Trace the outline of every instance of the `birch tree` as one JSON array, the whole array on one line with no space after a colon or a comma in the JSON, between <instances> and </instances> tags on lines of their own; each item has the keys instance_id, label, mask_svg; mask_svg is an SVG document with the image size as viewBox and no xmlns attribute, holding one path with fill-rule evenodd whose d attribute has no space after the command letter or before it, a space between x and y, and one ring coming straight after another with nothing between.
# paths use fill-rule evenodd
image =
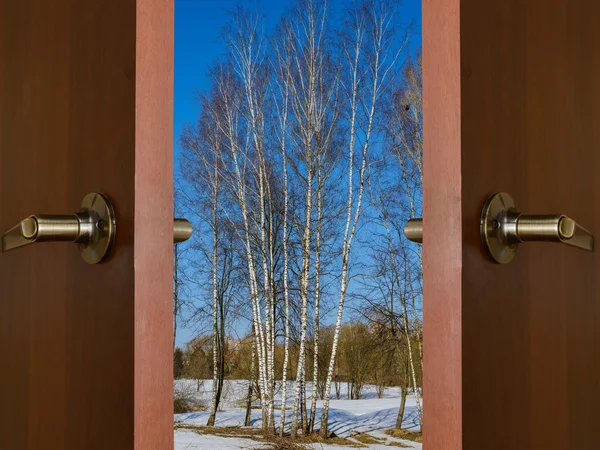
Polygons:
<instances>
[{"instance_id":1,"label":"birch tree","mask_svg":"<svg viewBox=\"0 0 600 450\"><path fill-rule=\"evenodd\" d=\"M381 221L385 229L386 238L388 243L388 249L390 256L390 268L394 282L396 286L396 292L402 309L403 327L405 334L410 372L412 379L412 385L415 397L419 422L422 426L422 412L419 389L416 376L415 361L416 359L413 350L409 319L408 298L410 298L412 293L411 280L402 280L402 273L397 259L391 232L386 205L384 201L379 201ZM404 246L401 250L405 269L403 273L407 275L406 267L410 264L405 251ZM401 241L403 245L405 241Z\"/></svg>"},{"instance_id":2,"label":"birch tree","mask_svg":"<svg viewBox=\"0 0 600 450\"><path fill-rule=\"evenodd\" d=\"M233 252L227 239L223 239L224 234L222 212L222 188L221 181L223 150L223 141L221 133L223 113L221 98L218 91L214 89L210 92L200 96L201 114L197 127L187 127L181 138L181 143L183 152L182 165L186 178L192 187L181 194L194 216L199 219L201 232L197 234L198 250L210 268L212 308L210 308L212 319L212 354L213 382L211 404L211 413L207 423L208 427L214 424L223 388L225 364L225 331L228 299L232 282L233 262ZM205 308L200 308L195 315L202 316L205 312Z\"/></svg>"},{"instance_id":3,"label":"birch tree","mask_svg":"<svg viewBox=\"0 0 600 450\"><path fill-rule=\"evenodd\" d=\"M408 218L421 216L422 204L423 169L422 97L422 59L419 52L415 58L410 58L405 66L400 80L390 99L389 106L386 110L385 134L391 145L392 153L397 160L399 170L401 174L401 188L403 196L407 201L407 213L391 223L399 239L403 239L402 229L404 221ZM406 268L410 289L410 301L413 312L414 324L419 352L419 358L422 370L423 356L421 334L422 328L419 311L415 302L422 292L422 246L407 243L403 248L407 262L412 262Z\"/></svg>"},{"instance_id":4,"label":"birch tree","mask_svg":"<svg viewBox=\"0 0 600 450\"><path fill-rule=\"evenodd\" d=\"M306 364L308 315L312 260L316 258L314 272L316 351L318 351L319 296L321 289L319 285L322 235L324 185L332 168L323 167L330 152L337 125L338 109L338 84L336 67L332 65L330 28L327 19L328 15L327 2L319 0L303 0L285 17L278 29L278 41L275 47L278 80L289 95L291 128L290 139L294 152L292 167L301 183L304 200L303 222L301 226L301 263L299 292L300 298L300 324L299 351L291 432L293 437L297 434L299 409L301 413L303 434L308 434L314 422L314 406L311 410L311 420L306 415ZM316 236L314 228L315 192L317 213ZM316 238L316 255L313 255L313 242ZM313 392L313 405L316 401L316 388ZM318 371L318 358L315 363Z\"/></svg>"},{"instance_id":5,"label":"birch tree","mask_svg":"<svg viewBox=\"0 0 600 450\"><path fill-rule=\"evenodd\" d=\"M206 294L205 316L209 315L212 332L213 393L208 424L214 426L224 374L222 352L225 340L226 312L222 307L236 295L236 316L248 320L253 341L252 364L256 364L256 380L249 385L246 421L250 420L252 397L259 397L264 431L275 433L275 386L281 378L282 405L278 433L283 436L286 424L287 380L290 371L295 379L291 423L291 437L310 434L315 429L318 392L324 392L321 432L326 437L331 383L338 370L336 360L348 287L353 277L352 249L369 202L367 186L374 160L382 157L382 136L390 139L387 148L402 168L402 183L415 182L415 166L405 148L418 138L410 126L394 132L391 122L399 119L392 107L382 108L383 98L391 98L390 90L407 37L397 33L395 0L357 0L350 4L342 24L331 20L327 0L298 0L283 18L270 42L266 39L262 15L238 6L223 31L227 52L210 72L211 88L203 96L199 125L183 139L187 152L195 157L195 165L188 165L189 184L195 184L189 199L206 232L199 238L198 253L203 261L198 284ZM419 330L417 310L420 274L410 247L399 265L403 290L408 288L405 319L414 321L401 329ZM336 319L327 348L323 349L321 336L322 313L332 307ZM421 359L420 331L408 332L419 348L413 362ZM411 185L411 193L415 210L419 208L418 190ZM390 236L399 230L397 221L389 221ZM396 90L398 102L406 102L406 92ZM313 395L308 395L306 381L312 379ZM275 353L284 350L276 368Z\"/></svg>"},{"instance_id":6,"label":"birch tree","mask_svg":"<svg viewBox=\"0 0 600 450\"><path fill-rule=\"evenodd\" d=\"M270 433L274 432L274 368L275 310L272 286L274 286L272 237L273 229L272 216L267 206L273 204L269 182L270 173L265 154L265 105L267 90L268 73L265 58L265 40L258 15L239 7L235 12L226 34L234 73L240 85L239 110L242 114L247 131L243 154L232 135L230 139L235 175L236 190L244 227L244 241L250 281L252 304L253 326L257 341L257 349L261 398L263 409L263 428ZM253 180L256 199L256 225L258 229L258 243L253 241L252 225L248 207L247 180L241 175L246 168L250 169L249 179ZM263 279L262 284L262 295L264 299L264 311L260 302L258 263L257 255L261 258Z\"/></svg>"},{"instance_id":7,"label":"birch tree","mask_svg":"<svg viewBox=\"0 0 600 450\"><path fill-rule=\"evenodd\" d=\"M181 251L178 244L174 244L174 261L173 284L173 351L175 351L176 342L178 326L178 319L181 313L181 302L180 291L181 287L180 270L179 263L181 256Z\"/></svg>"},{"instance_id":8,"label":"birch tree","mask_svg":"<svg viewBox=\"0 0 600 450\"><path fill-rule=\"evenodd\" d=\"M276 76L273 82L275 94L273 96L278 120L277 127L279 132L278 137L278 144L281 150L281 160L283 176L283 194L284 198L283 213L283 236L282 240L283 252L283 279L284 301L284 358L282 370L282 388L279 436L283 437L285 425L287 397L287 377L289 358L290 326L290 302L288 278L289 258L288 244L289 236L288 218L289 203L287 149L286 147L289 122L288 120L289 110L290 86L289 73L284 66L281 54L276 53L273 62L273 66Z\"/></svg>"},{"instance_id":9,"label":"birch tree","mask_svg":"<svg viewBox=\"0 0 600 450\"><path fill-rule=\"evenodd\" d=\"M348 32L341 44L345 58L346 78L346 93L348 105L348 182L346 222L343 237L340 290L332 352L329 365L325 389L326 395L323 405L320 431L323 437L328 437L329 394L334 371L349 276L351 249L362 210L369 155L376 132L376 120L379 114L379 103L393 77L398 59L408 39L408 34L402 38L399 46L394 46L398 39L395 32L396 3L386 0L366 0L349 8L345 28ZM354 174L355 154L359 148L359 164L357 181Z\"/></svg>"}]
</instances>

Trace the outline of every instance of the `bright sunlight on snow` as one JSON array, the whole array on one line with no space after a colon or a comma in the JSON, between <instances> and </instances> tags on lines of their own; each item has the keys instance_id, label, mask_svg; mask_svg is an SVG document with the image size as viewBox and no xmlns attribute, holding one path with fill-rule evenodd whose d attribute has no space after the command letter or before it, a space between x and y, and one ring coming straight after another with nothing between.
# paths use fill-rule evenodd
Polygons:
<instances>
[{"instance_id":1,"label":"bright sunlight on snow","mask_svg":"<svg viewBox=\"0 0 600 450\"><path fill-rule=\"evenodd\" d=\"M358 442L364 448L379 450L394 448L405 448L422 449L422 444L394 438L384 432L395 427L400 401L400 388L386 388L382 398L377 398L375 386L368 385L364 388L361 400L348 400L344 382L340 401L335 399L335 390L331 390L330 417L330 431L337 436L348 439L351 443L352 447L329 444L302 444L307 448L355 448ZM205 427L210 414L208 410L175 415L175 450L208 449L220 449L224 450L269 448L257 440L241 437L243 433L226 436L218 432L219 428L243 426L245 414L245 398L247 390L247 381L239 380L226 380L222 410L216 415L217 432L208 434ZM198 383L194 380L178 380L175 384L176 395L182 395L195 398L199 404L210 405L212 380L204 380ZM412 431L418 431L419 427L414 396L408 395L402 428ZM256 429L261 429L261 409L252 409L251 426ZM277 383L276 400L276 423L279 423L281 400L281 384ZM367 433L378 443L366 444L359 437ZM286 432L290 430L291 418L286 419ZM320 416L321 399L317 403L317 417ZM312 393L312 385L307 383L307 396ZM293 398L288 398L287 407L292 408ZM288 389L294 384L290 382Z\"/></svg>"}]
</instances>

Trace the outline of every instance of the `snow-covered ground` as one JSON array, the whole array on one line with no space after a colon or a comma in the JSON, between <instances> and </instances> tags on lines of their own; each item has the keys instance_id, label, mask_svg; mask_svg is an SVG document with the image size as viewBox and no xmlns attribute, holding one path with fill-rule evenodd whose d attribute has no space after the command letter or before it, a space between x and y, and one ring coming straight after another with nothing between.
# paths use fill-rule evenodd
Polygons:
<instances>
[{"instance_id":1,"label":"snow-covered ground","mask_svg":"<svg viewBox=\"0 0 600 450\"><path fill-rule=\"evenodd\" d=\"M384 431L395 426L400 400L400 388L387 388L382 399L377 398L375 386L365 386L360 400L347 400L345 383L342 387L342 398L335 401L335 391L332 386L329 418L330 430L338 436L351 439L359 433L367 433L378 438L386 438L381 444L370 444L369 448L375 450L391 449L384 443L400 442L408 448L421 449L422 444L390 438ZM225 449L260 448L260 443L249 439L238 437L225 437L201 434L189 429L180 428L175 431L175 450L188 450L204 448ZM247 390L247 381L226 381L222 411L218 411L215 425L222 427L242 427L245 415L244 401ZM175 389L202 400L206 405L210 404L212 380L203 380L198 393L196 381L181 380L176 382ZM208 411L174 415L176 425L191 426L205 426L209 415ZM419 430L415 400L413 396L408 396L403 423L403 428L413 431ZM260 409L253 409L251 423L253 427L260 428L262 422ZM293 382L288 387L288 408L293 408ZM317 429L321 413L322 400L317 402ZM289 431L291 410L286 411L286 429ZM276 404L279 409L281 405L281 393L279 389L276 398ZM278 426L280 422L280 410L276 409L275 422ZM312 444L313 448L326 448L330 445ZM342 449L347 447L337 445L330 448ZM309 396L312 390L310 383L307 388Z\"/></svg>"}]
</instances>

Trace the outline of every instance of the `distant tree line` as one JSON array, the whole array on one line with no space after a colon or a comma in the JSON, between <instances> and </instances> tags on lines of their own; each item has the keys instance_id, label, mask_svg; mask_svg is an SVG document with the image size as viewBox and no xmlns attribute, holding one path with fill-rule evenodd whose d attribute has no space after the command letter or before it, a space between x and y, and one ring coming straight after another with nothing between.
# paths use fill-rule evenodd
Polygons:
<instances>
[{"instance_id":1,"label":"distant tree line","mask_svg":"<svg viewBox=\"0 0 600 450\"><path fill-rule=\"evenodd\" d=\"M346 398L350 400L359 400L364 388L367 384L376 386L377 397L382 398L387 387L400 387L403 405L412 383L409 369L407 349L402 341L398 342L388 332L382 336L378 330L368 323L353 321L342 325L339 346L339 353L334 372L333 381L336 399ZM192 340L184 349L176 348L174 355L174 379L200 380L210 379L214 373L212 341L212 335L203 335ZM229 340L225 347L224 357L223 380L248 380L253 383L246 405L251 405L260 400L260 384L256 382L257 378L256 370L252 365L252 335L238 340ZM333 326L321 327L320 340L320 357L324 363L330 356L334 331ZM292 363L288 367L287 379L292 380L297 368L299 349L298 343L292 343L289 349ZM322 368L317 377L315 387L319 399L325 399L326 366L319 364ZM284 351L283 344L276 343L274 363L277 371L283 370ZM313 341L307 345L307 361L310 366L314 361L315 355ZM421 386L422 373L419 369L417 373L418 382ZM404 412L402 407L398 419L401 423ZM275 386L279 392L282 388L281 382Z\"/></svg>"}]
</instances>

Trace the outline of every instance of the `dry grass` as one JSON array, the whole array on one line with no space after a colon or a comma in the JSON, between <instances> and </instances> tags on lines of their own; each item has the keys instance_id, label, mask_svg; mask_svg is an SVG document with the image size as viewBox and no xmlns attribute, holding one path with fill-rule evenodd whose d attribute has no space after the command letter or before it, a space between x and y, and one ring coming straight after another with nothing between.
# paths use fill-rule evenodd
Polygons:
<instances>
[{"instance_id":1,"label":"dry grass","mask_svg":"<svg viewBox=\"0 0 600 450\"><path fill-rule=\"evenodd\" d=\"M277 438L277 442L272 442L266 443L267 447L263 446L256 449L257 450L305 450L305 447L294 442L286 439Z\"/></svg>"},{"instance_id":2,"label":"dry grass","mask_svg":"<svg viewBox=\"0 0 600 450\"><path fill-rule=\"evenodd\" d=\"M269 446L268 449L277 450L304 450L306 447L302 444L324 443L349 447L359 448L360 444L344 438L338 437L332 437L325 440L318 433L314 433L308 437L300 436L293 440L286 434L282 439L277 435L267 435L261 429L249 427L217 427L197 426L182 424L176 424L175 429L186 429L195 431L199 434L208 435L212 435L221 437L244 438L260 442Z\"/></svg>"},{"instance_id":3,"label":"dry grass","mask_svg":"<svg viewBox=\"0 0 600 450\"><path fill-rule=\"evenodd\" d=\"M186 429L195 431L199 434L206 435L212 435L226 437L245 438L264 441L264 436L261 430L248 427L217 427L199 426L183 424L176 424L175 429Z\"/></svg>"},{"instance_id":4,"label":"dry grass","mask_svg":"<svg viewBox=\"0 0 600 450\"><path fill-rule=\"evenodd\" d=\"M177 386L174 391L174 411L176 414L183 413L188 413L207 410L207 403L197 396L196 389L190 386Z\"/></svg>"},{"instance_id":5,"label":"dry grass","mask_svg":"<svg viewBox=\"0 0 600 450\"><path fill-rule=\"evenodd\" d=\"M354 436L352 437L356 440L362 443L367 445L376 444L381 444L385 443L385 439L379 438L366 433L362 433Z\"/></svg>"},{"instance_id":6,"label":"dry grass","mask_svg":"<svg viewBox=\"0 0 600 450\"><path fill-rule=\"evenodd\" d=\"M387 444L386 445L386 446L390 446L402 448L411 448L405 445L400 442L394 441L392 441Z\"/></svg>"},{"instance_id":7,"label":"dry grass","mask_svg":"<svg viewBox=\"0 0 600 450\"><path fill-rule=\"evenodd\" d=\"M357 443L348 439L333 435L325 440L318 432L316 432L308 436L299 436L293 441L302 444L312 444L316 443L321 444L327 444L343 446L357 448L361 448L360 444ZM289 435L285 439L290 439Z\"/></svg>"},{"instance_id":8,"label":"dry grass","mask_svg":"<svg viewBox=\"0 0 600 450\"><path fill-rule=\"evenodd\" d=\"M178 398L174 398L174 412L175 414L196 412L201 411L206 411L207 408L205 403L196 399L192 398L176 397Z\"/></svg>"},{"instance_id":9,"label":"dry grass","mask_svg":"<svg viewBox=\"0 0 600 450\"><path fill-rule=\"evenodd\" d=\"M392 428L385 430L386 434L392 437L400 439L409 440L415 442L422 443L422 432L412 432L407 430L401 429Z\"/></svg>"},{"instance_id":10,"label":"dry grass","mask_svg":"<svg viewBox=\"0 0 600 450\"><path fill-rule=\"evenodd\" d=\"M306 447L284 438L276 438L275 442L270 441L266 443L266 448L263 444L259 447L256 447L256 450L306 450Z\"/></svg>"}]
</instances>

